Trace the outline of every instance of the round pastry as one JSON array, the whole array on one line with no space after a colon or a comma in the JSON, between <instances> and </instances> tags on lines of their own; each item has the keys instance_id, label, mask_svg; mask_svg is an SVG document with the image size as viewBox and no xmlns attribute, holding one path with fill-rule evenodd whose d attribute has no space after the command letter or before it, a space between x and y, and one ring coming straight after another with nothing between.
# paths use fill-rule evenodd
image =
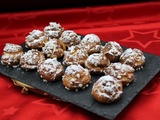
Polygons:
<instances>
[{"instance_id":1,"label":"round pastry","mask_svg":"<svg viewBox=\"0 0 160 120\"><path fill-rule=\"evenodd\" d=\"M50 22L49 25L44 28L44 33L45 35L49 40L55 38L59 38L64 30L64 28L58 23L54 22Z\"/></svg>"},{"instance_id":2,"label":"round pastry","mask_svg":"<svg viewBox=\"0 0 160 120\"><path fill-rule=\"evenodd\" d=\"M103 73L106 68L110 65L110 60L104 55L100 53L94 53L90 55L89 56L86 61L85 63L85 67L92 73Z\"/></svg>"},{"instance_id":3,"label":"round pastry","mask_svg":"<svg viewBox=\"0 0 160 120\"><path fill-rule=\"evenodd\" d=\"M88 52L88 54L90 54L94 53L99 52L101 47L101 43L100 39L97 35L93 34L87 34L81 41L80 43L81 47L86 49Z\"/></svg>"},{"instance_id":4,"label":"round pastry","mask_svg":"<svg viewBox=\"0 0 160 120\"><path fill-rule=\"evenodd\" d=\"M134 79L134 68L126 64L123 64L119 62L117 63L112 63L106 68L105 73L106 75L110 75L115 77L122 82L123 85L126 86L130 84L128 83L131 83Z\"/></svg>"},{"instance_id":5,"label":"round pastry","mask_svg":"<svg viewBox=\"0 0 160 120\"><path fill-rule=\"evenodd\" d=\"M61 63L56 60L58 59L54 58L51 58L47 59L39 64L38 67L38 69L37 70L40 76L43 80L45 82L49 81L53 81L60 80L61 79L63 74L64 74L64 69Z\"/></svg>"},{"instance_id":6,"label":"round pastry","mask_svg":"<svg viewBox=\"0 0 160 120\"><path fill-rule=\"evenodd\" d=\"M77 35L78 34L71 30L65 30L62 34L60 38L59 38L67 47L71 47L70 46L79 44L81 40L81 36Z\"/></svg>"},{"instance_id":7,"label":"round pastry","mask_svg":"<svg viewBox=\"0 0 160 120\"><path fill-rule=\"evenodd\" d=\"M35 49L39 49L43 47L44 45L48 40L44 35L44 32L39 30L33 30L33 31L29 33L29 34L26 38L25 43L25 47L28 48Z\"/></svg>"},{"instance_id":8,"label":"round pastry","mask_svg":"<svg viewBox=\"0 0 160 120\"><path fill-rule=\"evenodd\" d=\"M19 65L20 57L23 53L23 50L21 46L16 44L8 43L6 43L4 49L3 48L3 53L1 59L2 66L3 65L15 67L17 67Z\"/></svg>"},{"instance_id":9,"label":"round pastry","mask_svg":"<svg viewBox=\"0 0 160 120\"><path fill-rule=\"evenodd\" d=\"M134 48L134 49L129 48L127 49L126 49L122 55L120 57L120 62L123 63L127 64L131 66L137 70L141 68L143 68L143 66L145 62L145 57L142 51L138 49Z\"/></svg>"},{"instance_id":10,"label":"round pastry","mask_svg":"<svg viewBox=\"0 0 160 120\"><path fill-rule=\"evenodd\" d=\"M77 45L75 46L73 46L69 47L67 51L65 51L63 60L63 64L67 66L74 64L79 64L83 66L84 66L85 62L88 57L87 51L85 49L81 49L81 47Z\"/></svg>"},{"instance_id":11,"label":"round pastry","mask_svg":"<svg viewBox=\"0 0 160 120\"><path fill-rule=\"evenodd\" d=\"M39 63L43 62L45 59L45 58L44 54L36 49L33 49L29 50L22 55L20 59L20 63L21 67L27 70L36 69Z\"/></svg>"},{"instance_id":12,"label":"round pastry","mask_svg":"<svg viewBox=\"0 0 160 120\"><path fill-rule=\"evenodd\" d=\"M53 39L45 43L45 45L42 49L43 53L49 58L59 58L63 56L64 54L64 50L65 52L66 48L62 41L61 41L57 39Z\"/></svg>"},{"instance_id":13,"label":"round pastry","mask_svg":"<svg viewBox=\"0 0 160 120\"><path fill-rule=\"evenodd\" d=\"M118 81L115 77L108 75L107 76L103 76L98 79L94 84L92 88L92 89L91 93L96 100L103 103L110 103L114 102L119 99L122 95L123 91L123 87L122 83Z\"/></svg>"},{"instance_id":14,"label":"round pastry","mask_svg":"<svg viewBox=\"0 0 160 120\"><path fill-rule=\"evenodd\" d=\"M62 80L63 84L67 90L75 90L77 91L79 89L83 89L87 87L88 87L88 86L91 82L91 76L88 70L84 68L80 65L71 65L67 67L65 71L64 76L63 75Z\"/></svg>"},{"instance_id":15,"label":"round pastry","mask_svg":"<svg viewBox=\"0 0 160 120\"><path fill-rule=\"evenodd\" d=\"M112 62L118 61L120 56L121 56L121 55L123 51L122 47L116 42L115 41L111 41L107 43L101 48L101 53L106 55L108 59Z\"/></svg>"}]
</instances>

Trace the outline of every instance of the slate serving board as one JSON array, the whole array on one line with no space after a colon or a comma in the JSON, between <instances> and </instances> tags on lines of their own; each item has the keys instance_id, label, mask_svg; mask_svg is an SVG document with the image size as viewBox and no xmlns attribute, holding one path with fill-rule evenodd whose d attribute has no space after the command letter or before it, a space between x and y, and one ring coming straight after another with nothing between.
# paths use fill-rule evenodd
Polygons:
<instances>
[{"instance_id":1,"label":"slate serving board","mask_svg":"<svg viewBox=\"0 0 160 120\"><path fill-rule=\"evenodd\" d=\"M87 110L98 115L111 120L115 118L132 100L146 85L160 70L160 56L157 56L152 54L144 53L145 57L146 57L146 61L143 69L136 71L135 72L135 78L133 82L128 86L124 87L122 98L116 102L111 104L106 104L97 102L91 95L91 91L93 84L97 79L101 77L101 75L93 75L92 73L92 82L89 86L89 87L83 90L75 91L69 91L65 89L63 85L61 80L59 81L48 83L44 83L40 77L36 70L26 71L20 67L16 68L9 67L3 66L0 62L0 73L29 85L36 88L46 92L61 99L63 101L69 102ZM24 44L22 44L24 51L28 51L27 50L24 46ZM63 58L59 59L57 60L61 62L62 62ZM106 44L102 41L102 45Z\"/></svg>"}]
</instances>

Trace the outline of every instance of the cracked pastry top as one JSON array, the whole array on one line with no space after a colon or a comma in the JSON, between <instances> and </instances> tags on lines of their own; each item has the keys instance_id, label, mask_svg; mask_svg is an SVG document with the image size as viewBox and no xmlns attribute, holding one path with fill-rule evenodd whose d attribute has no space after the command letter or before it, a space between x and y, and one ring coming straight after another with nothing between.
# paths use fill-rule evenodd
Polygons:
<instances>
[{"instance_id":1,"label":"cracked pastry top","mask_svg":"<svg viewBox=\"0 0 160 120\"><path fill-rule=\"evenodd\" d=\"M33 49L29 50L23 54L20 58L20 65L23 69L28 70L37 69L38 64L44 61L45 59L45 58L44 54L36 49Z\"/></svg>"},{"instance_id":2,"label":"cracked pastry top","mask_svg":"<svg viewBox=\"0 0 160 120\"><path fill-rule=\"evenodd\" d=\"M81 40L80 44L79 44L82 48L87 50L88 54L96 53L100 51L101 47L101 42L99 37L95 34L87 34L87 36L86 34L82 40Z\"/></svg>"},{"instance_id":3,"label":"cracked pastry top","mask_svg":"<svg viewBox=\"0 0 160 120\"><path fill-rule=\"evenodd\" d=\"M65 30L62 34L60 38L59 39L67 46L65 47L69 47L73 45L78 45L79 44L81 40L81 36L77 35L77 33L76 33L72 30Z\"/></svg>"},{"instance_id":4,"label":"cracked pastry top","mask_svg":"<svg viewBox=\"0 0 160 120\"><path fill-rule=\"evenodd\" d=\"M103 73L106 68L110 65L110 60L104 55L100 53L94 53L90 55L89 56L86 61L85 63L85 67L91 72L89 73Z\"/></svg>"},{"instance_id":5,"label":"cracked pastry top","mask_svg":"<svg viewBox=\"0 0 160 120\"><path fill-rule=\"evenodd\" d=\"M64 28L58 23L54 22L50 22L49 25L44 28L44 30L43 30L45 35L49 40L55 38L59 38L64 30Z\"/></svg>"},{"instance_id":6,"label":"cracked pastry top","mask_svg":"<svg viewBox=\"0 0 160 120\"><path fill-rule=\"evenodd\" d=\"M91 76L88 70L88 69L83 68L81 65L71 65L67 67L65 71L64 76L63 75L62 80L63 84L67 90L74 90L78 91L80 89L85 89L91 82Z\"/></svg>"},{"instance_id":7,"label":"cracked pastry top","mask_svg":"<svg viewBox=\"0 0 160 120\"><path fill-rule=\"evenodd\" d=\"M98 79L94 84L92 88L92 89L91 93L94 98L98 101L104 103L112 103L116 101L121 98L123 91L123 87L122 83L115 78L115 77L108 75L104 76L103 76Z\"/></svg>"},{"instance_id":8,"label":"cracked pastry top","mask_svg":"<svg viewBox=\"0 0 160 120\"><path fill-rule=\"evenodd\" d=\"M101 52L101 53L106 55L108 59L112 62L118 61L120 56L121 56L121 55L123 51L122 47L119 45L120 44L114 41L110 41L108 42L103 46L102 45Z\"/></svg>"},{"instance_id":9,"label":"cracked pastry top","mask_svg":"<svg viewBox=\"0 0 160 120\"><path fill-rule=\"evenodd\" d=\"M45 36L43 31L39 30L32 30L34 31L28 33L30 34L26 36L25 42L25 46L26 48L35 49L39 49L43 47L44 47L44 45L48 40L46 36Z\"/></svg>"},{"instance_id":10,"label":"cracked pastry top","mask_svg":"<svg viewBox=\"0 0 160 120\"><path fill-rule=\"evenodd\" d=\"M20 58L23 53L23 50L21 46L16 44L8 43L6 43L4 48L3 49L3 53L1 59L2 66L3 65L15 67L18 67L19 65Z\"/></svg>"},{"instance_id":11,"label":"cracked pastry top","mask_svg":"<svg viewBox=\"0 0 160 120\"><path fill-rule=\"evenodd\" d=\"M51 81L49 82L53 81L60 80L62 76L64 73L64 69L61 63L56 60L58 59L54 58L51 58L47 59L39 64L38 67L38 69L37 70L40 76L43 80L44 82Z\"/></svg>"},{"instance_id":12,"label":"cracked pastry top","mask_svg":"<svg viewBox=\"0 0 160 120\"><path fill-rule=\"evenodd\" d=\"M142 51L138 49L134 48L135 49L129 48L127 49L126 49L122 55L120 57L120 62L123 63L127 64L131 66L137 70L141 69L141 67L142 69L145 62L145 57Z\"/></svg>"},{"instance_id":13,"label":"cracked pastry top","mask_svg":"<svg viewBox=\"0 0 160 120\"><path fill-rule=\"evenodd\" d=\"M135 72L134 68L126 64L123 64L119 62L117 63L112 63L106 68L105 73L106 75L110 75L115 77L122 82L123 85L126 86L130 84L134 79L134 70Z\"/></svg>"}]
</instances>

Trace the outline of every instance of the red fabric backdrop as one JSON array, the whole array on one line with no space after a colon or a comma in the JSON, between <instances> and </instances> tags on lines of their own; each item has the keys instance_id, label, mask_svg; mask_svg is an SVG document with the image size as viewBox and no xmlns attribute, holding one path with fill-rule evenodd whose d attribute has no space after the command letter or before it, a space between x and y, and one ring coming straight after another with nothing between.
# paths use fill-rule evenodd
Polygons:
<instances>
[{"instance_id":1,"label":"red fabric backdrop","mask_svg":"<svg viewBox=\"0 0 160 120\"><path fill-rule=\"evenodd\" d=\"M5 44L9 42L14 43L20 44L24 42L25 37L28 33L34 29L38 29L43 30L44 27L48 25L50 21L59 23L66 29L73 30L78 33L84 35L91 33L97 34L103 41L108 41L112 40L119 42L123 46L134 48L135 47L141 49L142 51L158 55L160 56L160 2L147 2L145 3L139 3L109 6L84 7L82 8L52 9L48 10L11 13L6 13L0 14L0 55L2 55L3 48ZM35 94L36 93L30 93L26 95L20 93L20 87L14 86L10 78L0 74L0 120L21 120L19 119L27 120L52 120L50 119L59 120L68 120L72 119L77 120L90 120L105 119L83 109L69 103L62 102L54 100L50 98ZM116 120L159 120L160 116L160 101L159 103L160 95L160 71L151 81L133 100L116 118Z\"/></svg>"}]
</instances>

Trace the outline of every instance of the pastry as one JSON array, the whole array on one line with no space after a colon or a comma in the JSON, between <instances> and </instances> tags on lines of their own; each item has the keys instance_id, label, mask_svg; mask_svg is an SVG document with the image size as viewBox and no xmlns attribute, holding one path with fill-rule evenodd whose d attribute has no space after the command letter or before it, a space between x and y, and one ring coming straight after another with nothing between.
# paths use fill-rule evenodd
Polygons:
<instances>
[{"instance_id":1,"label":"pastry","mask_svg":"<svg viewBox=\"0 0 160 120\"><path fill-rule=\"evenodd\" d=\"M64 50L65 52L66 48L62 41L59 40L54 38L54 39L51 40L45 43L45 45L42 49L43 53L49 58L59 58L63 56L64 54Z\"/></svg>"},{"instance_id":2,"label":"pastry","mask_svg":"<svg viewBox=\"0 0 160 120\"><path fill-rule=\"evenodd\" d=\"M79 44L81 40L81 36L77 35L78 34L71 30L65 30L62 34L60 38L59 39L67 46L65 47L70 47L70 46Z\"/></svg>"},{"instance_id":3,"label":"pastry","mask_svg":"<svg viewBox=\"0 0 160 120\"><path fill-rule=\"evenodd\" d=\"M20 57L23 53L23 50L21 46L16 44L8 43L6 43L4 49L3 48L3 53L1 59L2 66L3 65L15 67L19 66Z\"/></svg>"},{"instance_id":4,"label":"pastry","mask_svg":"<svg viewBox=\"0 0 160 120\"><path fill-rule=\"evenodd\" d=\"M44 33L45 35L49 40L55 38L59 38L64 30L64 28L58 23L54 22L50 22L49 25L44 28Z\"/></svg>"},{"instance_id":5,"label":"pastry","mask_svg":"<svg viewBox=\"0 0 160 120\"><path fill-rule=\"evenodd\" d=\"M60 80L62 76L64 73L64 69L61 63L56 60L58 59L54 58L51 58L47 59L39 64L38 67L38 69L37 70L40 76L43 80L44 82L51 81L49 82L53 81Z\"/></svg>"},{"instance_id":6,"label":"pastry","mask_svg":"<svg viewBox=\"0 0 160 120\"><path fill-rule=\"evenodd\" d=\"M32 30L34 31L30 32L28 36L26 36L25 45L26 48L35 49L39 49L43 47L44 45L48 40L46 36L44 36L44 32L39 30Z\"/></svg>"},{"instance_id":7,"label":"pastry","mask_svg":"<svg viewBox=\"0 0 160 120\"><path fill-rule=\"evenodd\" d=\"M20 58L20 63L21 67L25 69L26 70L38 69L37 68L37 67L39 63L44 61L45 59L45 58L44 54L36 49L32 49L30 50L29 50L23 54Z\"/></svg>"},{"instance_id":8,"label":"pastry","mask_svg":"<svg viewBox=\"0 0 160 120\"><path fill-rule=\"evenodd\" d=\"M117 63L112 63L106 68L105 73L106 75L110 75L115 77L122 82L123 85L126 86L130 84L128 83L131 83L134 79L134 68L126 64L123 64L119 62Z\"/></svg>"},{"instance_id":9,"label":"pastry","mask_svg":"<svg viewBox=\"0 0 160 120\"><path fill-rule=\"evenodd\" d=\"M63 84L67 90L76 90L76 91L80 89L84 89L84 88L88 87L88 86L91 82L91 76L88 70L84 68L80 65L71 65L67 67L65 71L64 76L63 75L62 80Z\"/></svg>"},{"instance_id":10,"label":"pastry","mask_svg":"<svg viewBox=\"0 0 160 120\"><path fill-rule=\"evenodd\" d=\"M143 66L145 62L145 57L142 51L138 49L134 48L135 49L129 48L127 49L126 49L122 55L120 57L120 62L123 63L127 64L131 66L137 70L141 68L143 68Z\"/></svg>"},{"instance_id":11,"label":"pastry","mask_svg":"<svg viewBox=\"0 0 160 120\"><path fill-rule=\"evenodd\" d=\"M103 73L106 68L110 65L110 60L104 55L100 53L94 53L90 55L89 56L86 61L85 63L85 67L91 72L89 73Z\"/></svg>"},{"instance_id":12,"label":"pastry","mask_svg":"<svg viewBox=\"0 0 160 120\"><path fill-rule=\"evenodd\" d=\"M85 62L88 57L87 51L85 49L81 49L81 47L77 45L75 46L73 46L69 47L67 51L65 51L63 60L63 64L67 66L74 64L79 64L83 66L84 66Z\"/></svg>"},{"instance_id":13,"label":"pastry","mask_svg":"<svg viewBox=\"0 0 160 120\"><path fill-rule=\"evenodd\" d=\"M119 45L120 44L114 41L110 41L107 43L103 46L102 45L101 52L101 53L106 55L108 59L112 62L118 61L120 56L121 56L121 55L123 51L122 47Z\"/></svg>"},{"instance_id":14,"label":"pastry","mask_svg":"<svg viewBox=\"0 0 160 120\"><path fill-rule=\"evenodd\" d=\"M88 35L84 36L85 37L81 40L80 45L82 48L87 50L88 52L88 54L90 54L94 53L99 52L101 47L101 43L100 39L97 35L93 34L86 34Z\"/></svg>"},{"instance_id":15,"label":"pastry","mask_svg":"<svg viewBox=\"0 0 160 120\"><path fill-rule=\"evenodd\" d=\"M103 76L98 79L94 84L92 88L92 89L91 93L94 98L98 101L104 103L112 103L121 98L123 91L123 87L122 83L118 81L115 77L108 75L104 76Z\"/></svg>"}]
</instances>

